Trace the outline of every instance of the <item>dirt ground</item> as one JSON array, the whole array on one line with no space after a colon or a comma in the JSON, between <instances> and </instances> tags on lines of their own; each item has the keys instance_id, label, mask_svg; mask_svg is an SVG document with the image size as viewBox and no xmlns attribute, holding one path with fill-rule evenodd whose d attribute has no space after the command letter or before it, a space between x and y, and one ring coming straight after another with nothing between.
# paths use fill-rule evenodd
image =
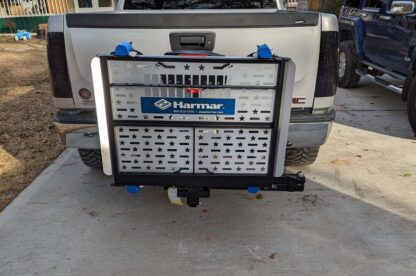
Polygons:
<instances>
[{"instance_id":1,"label":"dirt ground","mask_svg":"<svg viewBox=\"0 0 416 276\"><path fill-rule=\"evenodd\" d=\"M46 52L46 42L41 40L33 39L28 42L15 42L12 37L0 37L0 211L18 195L45 168L62 152L63 147L52 123L53 104L50 94L50 86Z\"/></svg>"}]
</instances>

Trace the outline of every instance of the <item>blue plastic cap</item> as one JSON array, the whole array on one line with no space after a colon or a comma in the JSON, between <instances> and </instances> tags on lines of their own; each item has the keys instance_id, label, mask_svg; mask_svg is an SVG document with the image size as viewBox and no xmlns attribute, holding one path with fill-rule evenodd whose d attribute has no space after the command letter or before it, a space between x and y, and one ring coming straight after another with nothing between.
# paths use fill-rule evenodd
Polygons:
<instances>
[{"instance_id":1,"label":"blue plastic cap","mask_svg":"<svg viewBox=\"0 0 416 276\"><path fill-rule=\"evenodd\" d=\"M259 192L260 188L259 187L251 186L253 187L248 187L248 192L252 194L255 194Z\"/></svg>"},{"instance_id":2,"label":"blue plastic cap","mask_svg":"<svg viewBox=\"0 0 416 276\"><path fill-rule=\"evenodd\" d=\"M263 59L270 59L274 56L273 55L269 46L265 44L258 46L257 52L258 56L258 58Z\"/></svg>"},{"instance_id":3,"label":"blue plastic cap","mask_svg":"<svg viewBox=\"0 0 416 276\"><path fill-rule=\"evenodd\" d=\"M127 189L128 193L132 194L136 194L139 193L139 192L141 188L138 186L127 186Z\"/></svg>"},{"instance_id":4,"label":"blue plastic cap","mask_svg":"<svg viewBox=\"0 0 416 276\"><path fill-rule=\"evenodd\" d=\"M132 44L132 42L120 42L116 47L115 51L115 55L120 57L124 57L128 56L133 49Z\"/></svg>"}]
</instances>

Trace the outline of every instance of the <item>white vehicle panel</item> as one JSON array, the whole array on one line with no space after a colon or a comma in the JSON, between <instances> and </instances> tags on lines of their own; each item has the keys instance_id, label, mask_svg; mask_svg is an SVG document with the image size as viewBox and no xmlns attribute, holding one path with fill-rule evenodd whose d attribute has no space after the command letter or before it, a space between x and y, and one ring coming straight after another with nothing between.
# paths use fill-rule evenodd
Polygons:
<instances>
[{"instance_id":1,"label":"white vehicle panel","mask_svg":"<svg viewBox=\"0 0 416 276\"><path fill-rule=\"evenodd\" d=\"M290 57L296 65L296 72L294 90L294 97L306 97L305 101L292 106L304 108L313 106L313 102L319 57L321 28L319 24L315 26L254 28L194 29L135 29L65 28L65 41L68 64L75 104L79 108L92 108L95 104L91 101L84 101L79 97L78 92L82 87L93 91L90 64L92 58L98 54L112 52L117 44L123 41L131 41L136 49L148 55L159 55L171 51L169 36L170 32L215 32L216 36L214 52L229 56L246 56L257 49L257 45L265 43L270 46L275 54L285 57Z\"/></svg>"}]
</instances>

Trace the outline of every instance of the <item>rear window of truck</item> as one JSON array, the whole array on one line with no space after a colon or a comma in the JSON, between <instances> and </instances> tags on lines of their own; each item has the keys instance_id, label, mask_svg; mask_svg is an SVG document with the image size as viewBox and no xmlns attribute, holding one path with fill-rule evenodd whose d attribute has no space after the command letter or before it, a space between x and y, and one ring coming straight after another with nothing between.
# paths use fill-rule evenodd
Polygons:
<instances>
[{"instance_id":1,"label":"rear window of truck","mask_svg":"<svg viewBox=\"0 0 416 276\"><path fill-rule=\"evenodd\" d=\"M125 10L154 10L175 9L268 9L277 7L276 0L249 1L233 0L166 0L126 0L124 6Z\"/></svg>"}]
</instances>

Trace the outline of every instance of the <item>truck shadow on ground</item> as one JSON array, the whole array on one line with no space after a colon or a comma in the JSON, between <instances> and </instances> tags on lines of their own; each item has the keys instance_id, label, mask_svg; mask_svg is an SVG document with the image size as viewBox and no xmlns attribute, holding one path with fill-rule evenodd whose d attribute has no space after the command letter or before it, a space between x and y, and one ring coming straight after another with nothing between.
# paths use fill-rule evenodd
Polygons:
<instances>
[{"instance_id":1,"label":"truck shadow on ground","mask_svg":"<svg viewBox=\"0 0 416 276\"><path fill-rule=\"evenodd\" d=\"M352 89L344 89L338 88L335 102L336 106L335 108L337 113L336 122L349 126L369 131L396 137L412 139L415 135L409 123L407 115L407 106L406 102L402 101L401 96L390 91L382 87L372 83L367 80L362 80L359 87Z\"/></svg>"}]
</instances>

